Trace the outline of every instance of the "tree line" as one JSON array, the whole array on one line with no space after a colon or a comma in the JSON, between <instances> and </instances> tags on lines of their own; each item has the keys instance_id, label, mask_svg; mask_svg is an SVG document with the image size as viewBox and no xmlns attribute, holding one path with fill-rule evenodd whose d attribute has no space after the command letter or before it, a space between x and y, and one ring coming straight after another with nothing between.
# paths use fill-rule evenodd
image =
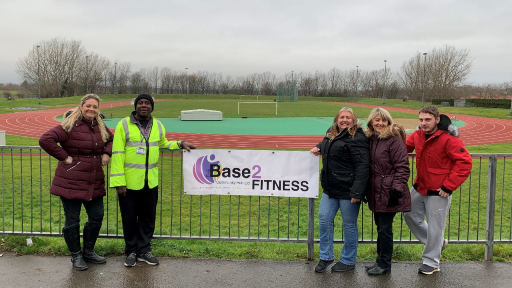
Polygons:
<instances>
[{"instance_id":1,"label":"tree line","mask_svg":"<svg viewBox=\"0 0 512 288\"><path fill-rule=\"evenodd\" d=\"M156 67L132 71L130 63L112 61L96 53L88 52L79 41L54 38L39 43L24 57L17 62L17 72L24 81L22 85L32 93L37 92L39 78L42 98L74 96L87 93L110 94L137 94L141 93L162 94L233 94L256 95L278 95L279 85L296 85L298 96L308 96L319 97L326 96L333 97L407 98L421 101L424 92L426 102L434 98L462 97L474 91L473 85L470 89L462 85L471 71L472 60L468 50L447 45L440 48L434 48L425 55L419 52L403 63L398 72L388 68L368 71L359 68L344 70L333 68L326 72L292 72L279 75L269 72L255 73L244 76L233 77L214 72L204 71L193 72L181 68L176 70L166 67Z\"/></svg>"}]
</instances>

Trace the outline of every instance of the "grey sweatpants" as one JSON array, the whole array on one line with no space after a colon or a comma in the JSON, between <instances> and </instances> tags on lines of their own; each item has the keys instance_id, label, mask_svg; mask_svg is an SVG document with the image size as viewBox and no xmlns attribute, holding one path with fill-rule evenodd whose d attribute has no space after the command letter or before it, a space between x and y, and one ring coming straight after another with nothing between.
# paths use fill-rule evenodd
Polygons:
<instances>
[{"instance_id":1,"label":"grey sweatpants","mask_svg":"<svg viewBox=\"0 0 512 288\"><path fill-rule=\"evenodd\" d=\"M420 242L425 245L422 256L423 264L439 269L441 252L444 239L444 232L446 225L446 220L449 210L451 202L451 194L449 197L433 196L426 196L419 193L411 186L411 212L404 213L404 217L407 224L411 231ZM424 220L426 216L427 221Z\"/></svg>"}]
</instances>

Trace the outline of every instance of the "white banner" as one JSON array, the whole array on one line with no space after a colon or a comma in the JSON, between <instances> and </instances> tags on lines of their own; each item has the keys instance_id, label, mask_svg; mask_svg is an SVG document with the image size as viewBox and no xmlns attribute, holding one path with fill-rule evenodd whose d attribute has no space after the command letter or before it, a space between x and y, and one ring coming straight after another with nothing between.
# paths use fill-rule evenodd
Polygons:
<instances>
[{"instance_id":1,"label":"white banner","mask_svg":"<svg viewBox=\"0 0 512 288\"><path fill-rule=\"evenodd\" d=\"M198 149L183 153L184 194L199 195L211 194L226 195L250 195L296 197L317 198L319 191L319 158L308 151L282 151L260 150L232 150L210 149Z\"/></svg>"}]
</instances>

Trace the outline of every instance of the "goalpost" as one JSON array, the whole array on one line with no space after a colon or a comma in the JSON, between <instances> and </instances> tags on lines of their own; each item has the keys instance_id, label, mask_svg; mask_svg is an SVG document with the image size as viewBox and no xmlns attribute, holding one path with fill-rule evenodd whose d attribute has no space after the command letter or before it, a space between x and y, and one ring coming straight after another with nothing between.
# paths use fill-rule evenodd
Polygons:
<instances>
[{"instance_id":1,"label":"goalpost","mask_svg":"<svg viewBox=\"0 0 512 288\"><path fill-rule=\"evenodd\" d=\"M247 102L243 101L245 102L238 102L238 114L240 114L240 105L241 103L246 104L275 104L275 112L277 116L277 102Z\"/></svg>"}]
</instances>

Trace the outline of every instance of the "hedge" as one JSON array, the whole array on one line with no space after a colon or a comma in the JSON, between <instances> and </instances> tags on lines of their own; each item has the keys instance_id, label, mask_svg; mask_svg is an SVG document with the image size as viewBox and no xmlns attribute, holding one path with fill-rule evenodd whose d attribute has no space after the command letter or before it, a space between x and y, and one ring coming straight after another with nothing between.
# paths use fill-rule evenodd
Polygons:
<instances>
[{"instance_id":1,"label":"hedge","mask_svg":"<svg viewBox=\"0 0 512 288\"><path fill-rule=\"evenodd\" d=\"M450 98L432 98L431 101L432 105L442 105L442 102L449 102L450 106L453 107L454 105L454 99Z\"/></svg>"},{"instance_id":2,"label":"hedge","mask_svg":"<svg viewBox=\"0 0 512 288\"><path fill-rule=\"evenodd\" d=\"M512 108L511 107L511 100L507 99L466 99L466 105L469 103L473 104L476 107L497 108L508 109Z\"/></svg>"}]
</instances>

